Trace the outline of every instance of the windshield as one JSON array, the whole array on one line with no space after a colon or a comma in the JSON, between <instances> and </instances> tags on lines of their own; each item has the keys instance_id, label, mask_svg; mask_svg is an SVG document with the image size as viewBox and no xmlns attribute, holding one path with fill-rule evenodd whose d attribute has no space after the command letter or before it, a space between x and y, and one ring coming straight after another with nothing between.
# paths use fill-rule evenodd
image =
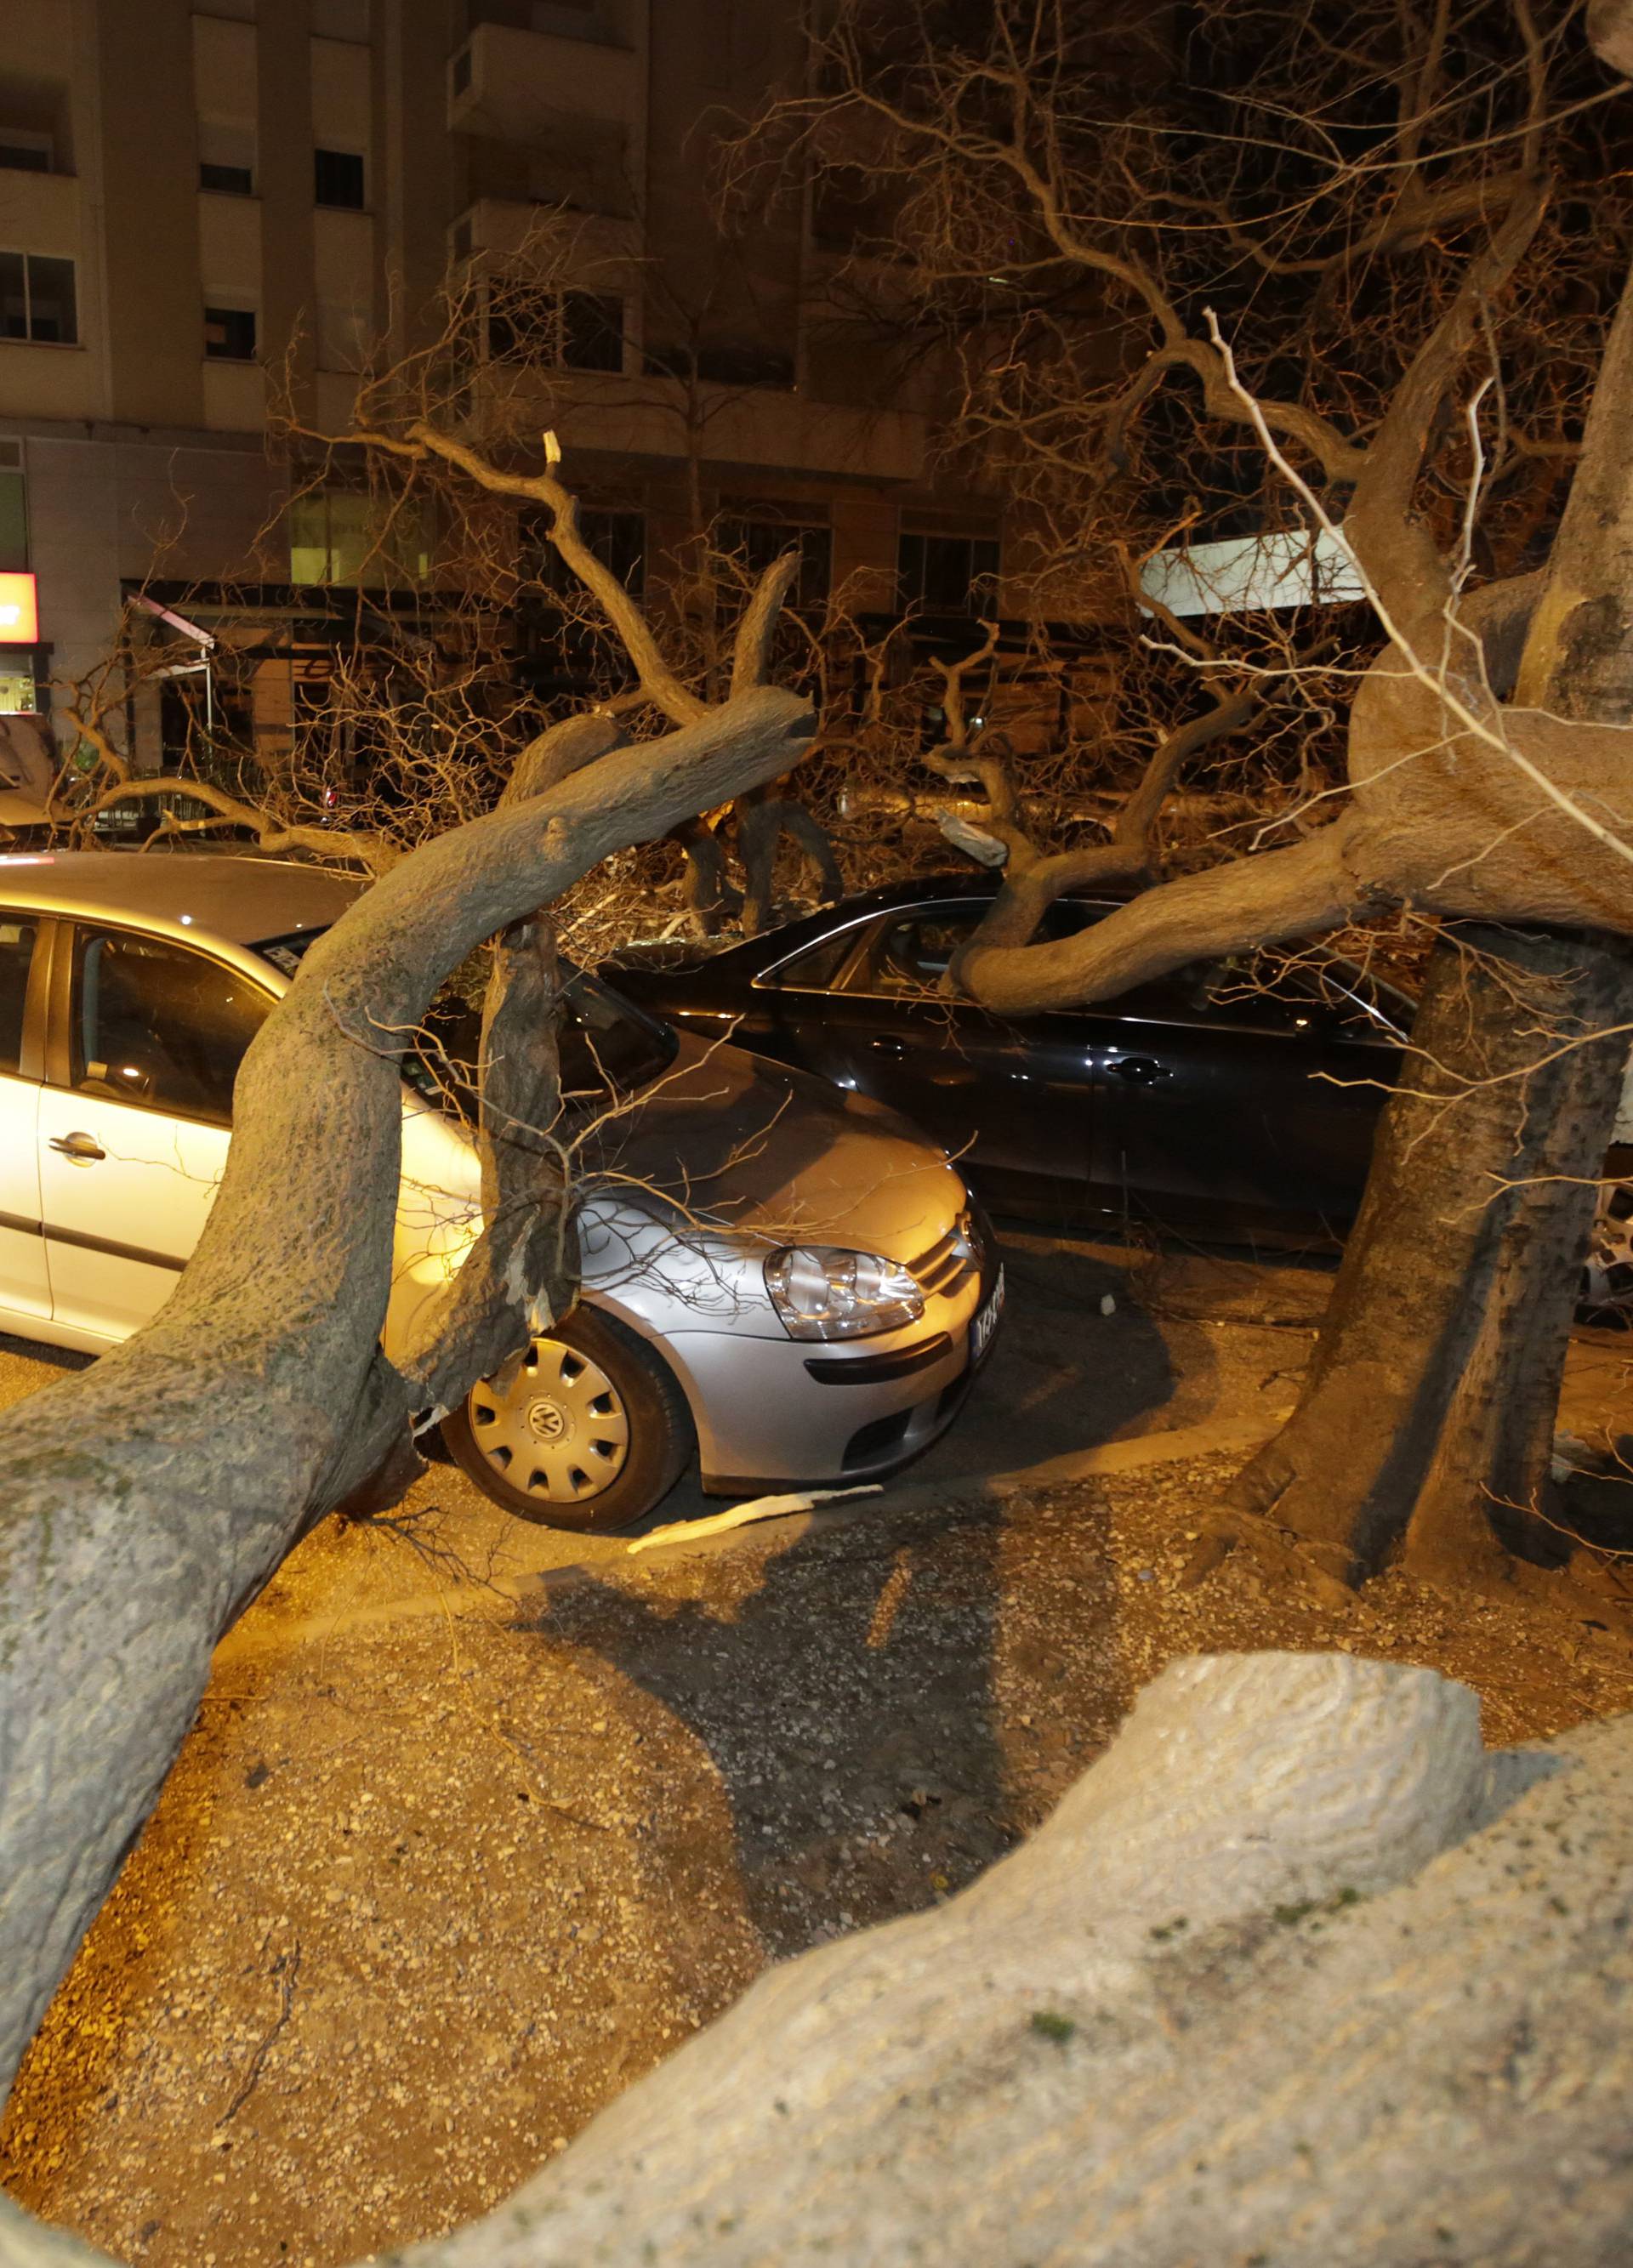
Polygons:
<instances>
[{"instance_id":1,"label":"windshield","mask_svg":"<svg viewBox=\"0 0 1633 2268\"><path fill-rule=\"evenodd\" d=\"M561 1093L565 1102L593 1105L637 1091L668 1069L679 1046L674 1030L638 1009L598 978L564 964L558 1037ZM401 1066L405 1079L425 1101L463 1112L476 1092L482 1019L479 986L470 987L469 967L443 984ZM294 976L307 951L323 932L316 928L263 941L254 948L287 976Z\"/></svg>"}]
</instances>

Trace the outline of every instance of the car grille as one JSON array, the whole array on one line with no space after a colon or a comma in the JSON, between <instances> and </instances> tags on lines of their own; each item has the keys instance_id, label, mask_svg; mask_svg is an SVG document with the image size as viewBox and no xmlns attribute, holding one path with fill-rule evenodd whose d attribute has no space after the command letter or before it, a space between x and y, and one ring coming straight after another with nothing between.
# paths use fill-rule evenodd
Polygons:
<instances>
[{"instance_id":1,"label":"car grille","mask_svg":"<svg viewBox=\"0 0 1633 2268\"><path fill-rule=\"evenodd\" d=\"M907 1264L927 1295L947 1296L979 1272L982 1258L980 1237L971 1212L964 1211L941 1240Z\"/></svg>"}]
</instances>

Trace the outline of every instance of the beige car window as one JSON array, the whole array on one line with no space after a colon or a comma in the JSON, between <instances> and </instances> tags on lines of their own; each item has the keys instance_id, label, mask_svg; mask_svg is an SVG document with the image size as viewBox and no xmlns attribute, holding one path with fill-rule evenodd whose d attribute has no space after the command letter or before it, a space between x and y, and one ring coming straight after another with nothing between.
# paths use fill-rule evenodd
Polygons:
<instances>
[{"instance_id":1,"label":"beige car window","mask_svg":"<svg viewBox=\"0 0 1633 2268\"><path fill-rule=\"evenodd\" d=\"M0 917L0 1073L14 1074L18 1071L28 982L38 925L33 922L8 915Z\"/></svg>"},{"instance_id":2,"label":"beige car window","mask_svg":"<svg viewBox=\"0 0 1633 2268\"><path fill-rule=\"evenodd\" d=\"M81 931L76 955L70 1079L76 1089L229 1123L233 1087L242 1057L273 1004L268 996L238 971L166 940L123 932Z\"/></svg>"}]
</instances>

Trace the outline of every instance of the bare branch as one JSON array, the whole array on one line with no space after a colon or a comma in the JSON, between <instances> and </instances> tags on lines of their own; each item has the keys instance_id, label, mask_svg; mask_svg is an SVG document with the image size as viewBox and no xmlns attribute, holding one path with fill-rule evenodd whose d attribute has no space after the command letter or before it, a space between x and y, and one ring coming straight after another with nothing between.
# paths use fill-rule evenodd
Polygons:
<instances>
[{"instance_id":1,"label":"bare branch","mask_svg":"<svg viewBox=\"0 0 1633 2268\"><path fill-rule=\"evenodd\" d=\"M800 571L801 557L797 550L788 550L771 564L763 573L739 624L735 644L730 685L734 695L768 681L773 637L781 609Z\"/></svg>"}]
</instances>

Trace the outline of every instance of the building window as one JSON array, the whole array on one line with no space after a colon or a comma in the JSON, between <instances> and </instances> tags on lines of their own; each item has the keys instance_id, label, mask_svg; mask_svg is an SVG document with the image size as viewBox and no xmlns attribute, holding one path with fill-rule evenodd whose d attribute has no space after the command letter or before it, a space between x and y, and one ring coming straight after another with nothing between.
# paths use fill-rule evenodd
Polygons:
<instances>
[{"instance_id":1,"label":"building window","mask_svg":"<svg viewBox=\"0 0 1633 2268\"><path fill-rule=\"evenodd\" d=\"M795 380L793 357L780 350L757 346L726 343L697 347L660 345L648 350L644 359L648 375L706 382L736 388L769 387L791 390Z\"/></svg>"},{"instance_id":2,"label":"building window","mask_svg":"<svg viewBox=\"0 0 1633 2268\"><path fill-rule=\"evenodd\" d=\"M696 358L697 377L701 380L729 387L793 388L794 375L793 358L783 351L750 345L719 344L699 348Z\"/></svg>"},{"instance_id":3,"label":"building window","mask_svg":"<svg viewBox=\"0 0 1633 2268\"><path fill-rule=\"evenodd\" d=\"M579 533L589 550L633 597L641 598L645 586L646 519L639 509L581 509L578 517ZM572 597L581 593L584 587L549 541L550 514L523 516L519 526L519 573L559 596Z\"/></svg>"},{"instance_id":4,"label":"building window","mask_svg":"<svg viewBox=\"0 0 1633 2268\"><path fill-rule=\"evenodd\" d=\"M75 269L72 261L15 252L0 252L0 337L45 343L75 344L78 341Z\"/></svg>"},{"instance_id":5,"label":"building window","mask_svg":"<svg viewBox=\"0 0 1633 2268\"><path fill-rule=\"evenodd\" d=\"M361 210L366 207L365 160L360 153L318 148L314 152L314 193L316 204L324 208Z\"/></svg>"},{"instance_id":6,"label":"building window","mask_svg":"<svg viewBox=\"0 0 1633 2268\"><path fill-rule=\"evenodd\" d=\"M898 585L902 605L932 613L972 614L993 608L996 604L1001 549L996 539L972 535L903 532L898 540Z\"/></svg>"},{"instance_id":7,"label":"building window","mask_svg":"<svg viewBox=\"0 0 1633 2268\"><path fill-rule=\"evenodd\" d=\"M607 36L602 0L466 0L466 31L471 34L486 24L570 38L597 40Z\"/></svg>"},{"instance_id":8,"label":"building window","mask_svg":"<svg viewBox=\"0 0 1633 2268\"><path fill-rule=\"evenodd\" d=\"M256 350L256 316L254 309L206 305L204 311L204 352L207 358L253 362Z\"/></svg>"},{"instance_id":9,"label":"building window","mask_svg":"<svg viewBox=\"0 0 1633 2268\"><path fill-rule=\"evenodd\" d=\"M359 489L319 488L292 498L288 510L292 584L299 585L334 585L384 590L428 581L432 564L432 517L425 499L395 497Z\"/></svg>"},{"instance_id":10,"label":"building window","mask_svg":"<svg viewBox=\"0 0 1633 2268\"><path fill-rule=\"evenodd\" d=\"M199 184L202 191L248 196L255 194L255 136L252 129L238 125L203 121L199 126Z\"/></svg>"},{"instance_id":11,"label":"building window","mask_svg":"<svg viewBox=\"0 0 1633 2268\"><path fill-rule=\"evenodd\" d=\"M624 304L621 298L578 291L543 293L523 283L512 285L497 279L491 288L486 338L490 360L530 360L567 370L619 372L624 367Z\"/></svg>"},{"instance_id":12,"label":"building window","mask_svg":"<svg viewBox=\"0 0 1633 2268\"><path fill-rule=\"evenodd\" d=\"M55 169L55 147L53 136L46 132L0 125L0 168L48 173Z\"/></svg>"},{"instance_id":13,"label":"building window","mask_svg":"<svg viewBox=\"0 0 1633 2268\"><path fill-rule=\"evenodd\" d=\"M22 468L20 444L14 441L0 441L0 573L24 571L28 568L28 540L26 480Z\"/></svg>"},{"instance_id":14,"label":"building window","mask_svg":"<svg viewBox=\"0 0 1633 2268\"><path fill-rule=\"evenodd\" d=\"M571 291L562 295L560 302L560 362L565 368L614 372L622 371L624 310L621 298Z\"/></svg>"},{"instance_id":15,"label":"building window","mask_svg":"<svg viewBox=\"0 0 1633 2268\"><path fill-rule=\"evenodd\" d=\"M831 530L826 526L801 526L784 521L757 519L722 518L718 527L719 548L736 559L749 576L756 582L773 562L792 548L800 552L800 567L791 596L795 606L819 607L828 595L831 576Z\"/></svg>"}]
</instances>

